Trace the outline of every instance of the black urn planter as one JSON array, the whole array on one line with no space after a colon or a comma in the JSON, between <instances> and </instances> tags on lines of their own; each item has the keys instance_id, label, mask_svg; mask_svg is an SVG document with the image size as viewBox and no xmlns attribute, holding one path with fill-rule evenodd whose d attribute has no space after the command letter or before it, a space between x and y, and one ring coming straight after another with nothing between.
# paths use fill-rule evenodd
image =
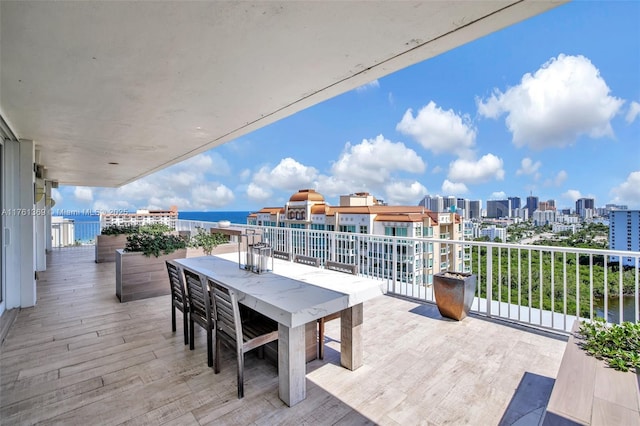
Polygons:
<instances>
[{"instance_id":1,"label":"black urn planter","mask_svg":"<svg viewBox=\"0 0 640 426\"><path fill-rule=\"evenodd\" d=\"M442 316L459 321L466 317L470 309L474 299L476 284L476 276L470 273L454 272L443 272L434 275L434 292L437 306L439 311Z\"/></svg>"}]
</instances>

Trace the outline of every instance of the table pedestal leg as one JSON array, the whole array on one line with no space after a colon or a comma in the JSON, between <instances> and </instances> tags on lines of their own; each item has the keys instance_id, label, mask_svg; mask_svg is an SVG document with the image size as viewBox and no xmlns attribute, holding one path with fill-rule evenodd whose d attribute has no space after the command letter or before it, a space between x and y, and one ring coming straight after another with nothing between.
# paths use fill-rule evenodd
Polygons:
<instances>
[{"instance_id":1,"label":"table pedestal leg","mask_svg":"<svg viewBox=\"0 0 640 426\"><path fill-rule=\"evenodd\" d=\"M293 406L306 398L306 374L305 351L305 325L290 328L279 323L278 350L279 398L289 406Z\"/></svg>"},{"instance_id":2,"label":"table pedestal leg","mask_svg":"<svg viewBox=\"0 0 640 426\"><path fill-rule=\"evenodd\" d=\"M363 324L363 304L359 304L341 311L341 365L350 370L354 370L362 366L363 362L362 330Z\"/></svg>"}]
</instances>

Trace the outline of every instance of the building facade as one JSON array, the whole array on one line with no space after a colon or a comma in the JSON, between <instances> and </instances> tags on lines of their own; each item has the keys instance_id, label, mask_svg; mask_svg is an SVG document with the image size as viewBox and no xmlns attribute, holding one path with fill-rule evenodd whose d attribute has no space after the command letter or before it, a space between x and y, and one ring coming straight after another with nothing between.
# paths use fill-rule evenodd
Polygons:
<instances>
[{"instance_id":1,"label":"building facade","mask_svg":"<svg viewBox=\"0 0 640 426\"><path fill-rule=\"evenodd\" d=\"M113 225L144 225L160 223L168 226L174 230L176 227L178 216L178 211L176 206L172 206L169 210L139 210L135 213L122 213L114 214L100 213L100 227L102 228Z\"/></svg>"},{"instance_id":2,"label":"building facade","mask_svg":"<svg viewBox=\"0 0 640 426\"><path fill-rule=\"evenodd\" d=\"M575 208L576 214L584 219L591 218L594 216L595 210L595 198L581 198L576 201Z\"/></svg>"},{"instance_id":3,"label":"building facade","mask_svg":"<svg viewBox=\"0 0 640 426\"><path fill-rule=\"evenodd\" d=\"M386 206L367 193L358 193L340 196L340 206L329 206L322 195L311 189L303 189L292 195L283 208L266 207L248 217L248 224L306 230L287 239L283 237L272 242L275 250L294 252L304 247L304 252L324 262L329 260L358 266L361 273L389 279L392 273L401 281L417 285L428 285L432 283L434 274L446 270L465 271L464 258L462 246L442 243L439 239L458 240L463 239L463 225L460 216L453 212L434 212L422 206ZM337 233L330 238L324 233L312 231L328 231ZM419 240L405 239L400 237L419 238Z\"/></svg>"},{"instance_id":4,"label":"building facade","mask_svg":"<svg viewBox=\"0 0 640 426\"><path fill-rule=\"evenodd\" d=\"M480 229L480 236L488 237L489 241L498 242L502 242L502 243L506 242L507 238L507 232L506 228L501 228L494 225L484 228Z\"/></svg>"},{"instance_id":5,"label":"building facade","mask_svg":"<svg viewBox=\"0 0 640 426\"><path fill-rule=\"evenodd\" d=\"M527 202L526 207L528 211L528 214L529 218L533 218L533 213L538 209L538 205L539 199L537 196L532 196L532 195L527 197Z\"/></svg>"},{"instance_id":6,"label":"building facade","mask_svg":"<svg viewBox=\"0 0 640 426\"><path fill-rule=\"evenodd\" d=\"M640 210L612 210L609 214L609 246L610 250L640 251ZM624 266L634 266L634 259L630 257L623 257L622 262ZM619 262L619 256L610 256L610 262Z\"/></svg>"},{"instance_id":7,"label":"building facade","mask_svg":"<svg viewBox=\"0 0 640 426\"><path fill-rule=\"evenodd\" d=\"M511 201L508 199L504 200L491 200L487 201L487 218L506 218L511 217L512 210Z\"/></svg>"}]
</instances>

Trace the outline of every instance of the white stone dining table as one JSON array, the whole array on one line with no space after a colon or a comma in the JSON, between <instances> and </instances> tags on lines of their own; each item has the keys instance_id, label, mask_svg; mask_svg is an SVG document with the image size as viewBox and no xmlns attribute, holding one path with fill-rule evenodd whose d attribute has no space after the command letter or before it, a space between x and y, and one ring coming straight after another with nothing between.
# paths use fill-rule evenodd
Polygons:
<instances>
[{"instance_id":1,"label":"white stone dining table","mask_svg":"<svg viewBox=\"0 0 640 426\"><path fill-rule=\"evenodd\" d=\"M306 398L305 329L316 331L316 319L341 311L341 365L353 371L362 365L363 354L362 337L363 315L363 302L384 294L385 281L378 280L275 259L273 271L257 274L239 268L238 253L179 259L174 261L178 266L215 280L237 292L240 303L278 322L279 326L278 355L279 397L290 407Z\"/></svg>"}]
</instances>

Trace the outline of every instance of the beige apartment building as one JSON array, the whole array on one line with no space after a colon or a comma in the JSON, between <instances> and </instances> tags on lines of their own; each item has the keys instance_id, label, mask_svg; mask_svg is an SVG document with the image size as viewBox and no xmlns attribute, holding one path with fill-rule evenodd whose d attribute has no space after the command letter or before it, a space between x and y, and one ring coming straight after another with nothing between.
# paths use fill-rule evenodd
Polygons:
<instances>
[{"instance_id":1,"label":"beige apartment building","mask_svg":"<svg viewBox=\"0 0 640 426\"><path fill-rule=\"evenodd\" d=\"M101 212L100 217L100 224L101 228L113 225L146 225L159 223L160 224L164 224L175 230L178 218L178 210L176 206L171 206L170 210L137 210L136 213L105 213Z\"/></svg>"},{"instance_id":2,"label":"beige apartment building","mask_svg":"<svg viewBox=\"0 0 640 426\"><path fill-rule=\"evenodd\" d=\"M321 194L312 189L303 189L295 193L283 207L266 207L248 217L248 224L266 226L309 230L306 237L301 236L293 239L292 245L306 244L313 257L345 263L358 265L361 272L376 276L387 277L395 272L404 282L415 284L431 284L435 273L446 270L465 271L461 245L446 244L441 240L461 240L463 234L461 217L455 213L435 213L421 206L390 206L384 204L368 193L363 192L340 196L340 206L329 206ZM317 239L313 231L330 231L336 232L334 239L326 241L321 238L319 233ZM283 246L284 251L291 248ZM285 243L276 241L276 245Z\"/></svg>"}]
</instances>

